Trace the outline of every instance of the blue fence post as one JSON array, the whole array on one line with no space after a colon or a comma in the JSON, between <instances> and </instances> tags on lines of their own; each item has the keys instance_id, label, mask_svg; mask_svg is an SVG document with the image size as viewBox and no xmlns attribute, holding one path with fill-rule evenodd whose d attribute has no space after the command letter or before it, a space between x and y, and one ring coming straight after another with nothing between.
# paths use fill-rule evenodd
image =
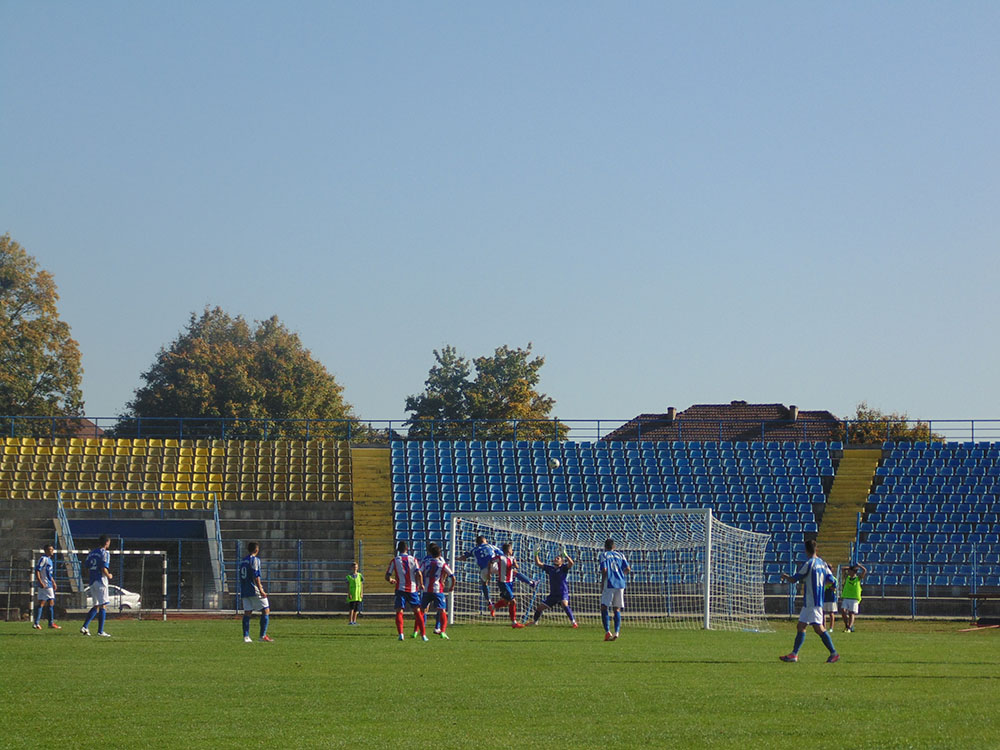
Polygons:
<instances>
[{"instance_id":1,"label":"blue fence post","mask_svg":"<svg viewBox=\"0 0 1000 750\"><path fill-rule=\"evenodd\" d=\"M297 585L296 607L297 615L301 613L302 578L302 539L297 539Z\"/></svg>"},{"instance_id":2,"label":"blue fence post","mask_svg":"<svg viewBox=\"0 0 1000 750\"><path fill-rule=\"evenodd\" d=\"M978 548L976 543L972 543L972 580L970 593L973 595L971 599L972 603L972 617L974 621L978 620L978 600L974 597L978 592Z\"/></svg>"}]
</instances>

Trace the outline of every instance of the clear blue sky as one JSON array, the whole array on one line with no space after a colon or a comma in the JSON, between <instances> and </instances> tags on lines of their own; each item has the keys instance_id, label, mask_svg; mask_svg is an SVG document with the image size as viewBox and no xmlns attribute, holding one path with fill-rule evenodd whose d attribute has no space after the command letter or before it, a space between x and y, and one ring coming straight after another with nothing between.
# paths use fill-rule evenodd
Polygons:
<instances>
[{"instance_id":1,"label":"clear blue sky","mask_svg":"<svg viewBox=\"0 0 1000 750\"><path fill-rule=\"evenodd\" d=\"M997 324L1000 311L1000 3L423 2L60 2L0 0L0 226L56 276L61 312L82 347L87 414L119 414L157 353L207 304L253 320L277 315L337 378L358 414L369 419L402 419L404 397L421 390L436 349L450 343L470 357L530 342L546 360L541 384L564 419L628 418L637 413L741 398L851 414L858 401L924 418L999 418Z\"/></svg>"}]
</instances>

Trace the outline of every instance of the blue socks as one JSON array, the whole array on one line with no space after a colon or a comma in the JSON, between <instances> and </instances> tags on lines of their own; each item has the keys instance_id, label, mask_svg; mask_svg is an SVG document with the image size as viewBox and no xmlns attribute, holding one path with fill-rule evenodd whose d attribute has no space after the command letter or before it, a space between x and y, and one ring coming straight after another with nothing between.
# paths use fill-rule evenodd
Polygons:
<instances>
[{"instance_id":1,"label":"blue socks","mask_svg":"<svg viewBox=\"0 0 1000 750\"><path fill-rule=\"evenodd\" d=\"M606 632L610 632L610 628L609 621L608 611L607 607L603 606L601 608L601 620L603 625Z\"/></svg>"},{"instance_id":2,"label":"blue socks","mask_svg":"<svg viewBox=\"0 0 1000 750\"><path fill-rule=\"evenodd\" d=\"M615 631L616 635L620 630L621 624L621 614L620 610L614 610L614 619Z\"/></svg>"},{"instance_id":3,"label":"blue socks","mask_svg":"<svg viewBox=\"0 0 1000 750\"><path fill-rule=\"evenodd\" d=\"M47 619L50 626L54 624L54 604L50 604L48 607L48 614Z\"/></svg>"},{"instance_id":4,"label":"blue socks","mask_svg":"<svg viewBox=\"0 0 1000 750\"><path fill-rule=\"evenodd\" d=\"M796 633L793 649L793 653L797 654L804 642L805 638L805 631L801 631Z\"/></svg>"},{"instance_id":5,"label":"blue socks","mask_svg":"<svg viewBox=\"0 0 1000 750\"><path fill-rule=\"evenodd\" d=\"M99 633L104 632L104 628L106 617L106 610L102 608L103 609L99 609L98 617L99 629Z\"/></svg>"},{"instance_id":6,"label":"blue socks","mask_svg":"<svg viewBox=\"0 0 1000 750\"><path fill-rule=\"evenodd\" d=\"M567 604L567 606L563 608L567 616L571 621L575 621L575 617L571 608Z\"/></svg>"},{"instance_id":7,"label":"blue socks","mask_svg":"<svg viewBox=\"0 0 1000 750\"><path fill-rule=\"evenodd\" d=\"M34 624L37 625L40 623L42 611L43 608L40 604L37 608L34 619ZM51 617L50 622L51 624Z\"/></svg>"},{"instance_id":8,"label":"blue socks","mask_svg":"<svg viewBox=\"0 0 1000 750\"><path fill-rule=\"evenodd\" d=\"M480 589L482 594L488 605L492 603L490 598L489 591L487 584L481 582Z\"/></svg>"},{"instance_id":9,"label":"blue socks","mask_svg":"<svg viewBox=\"0 0 1000 750\"><path fill-rule=\"evenodd\" d=\"M93 607L88 613L83 625L84 628L87 628L96 616L98 611L98 607Z\"/></svg>"},{"instance_id":10,"label":"blue socks","mask_svg":"<svg viewBox=\"0 0 1000 750\"><path fill-rule=\"evenodd\" d=\"M251 620L251 615L245 615L242 619L243 629L243 633L244 637L249 637L250 624Z\"/></svg>"},{"instance_id":11,"label":"blue socks","mask_svg":"<svg viewBox=\"0 0 1000 750\"><path fill-rule=\"evenodd\" d=\"M831 654L835 653L835 648L830 635L829 631L827 631L821 634L821 638L825 646L827 647Z\"/></svg>"},{"instance_id":12,"label":"blue socks","mask_svg":"<svg viewBox=\"0 0 1000 750\"><path fill-rule=\"evenodd\" d=\"M264 614L262 613L260 621L260 638L263 638L266 634L269 622L269 614Z\"/></svg>"}]
</instances>

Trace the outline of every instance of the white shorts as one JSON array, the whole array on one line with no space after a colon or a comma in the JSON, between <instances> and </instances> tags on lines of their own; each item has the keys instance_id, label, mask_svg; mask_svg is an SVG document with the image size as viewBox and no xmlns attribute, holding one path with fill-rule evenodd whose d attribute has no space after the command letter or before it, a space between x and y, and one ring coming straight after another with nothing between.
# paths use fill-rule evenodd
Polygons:
<instances>
[{"instance_id":1,"label":"white shorts","mask_svg":"<svg viewBox=\"0 0 1000 750\"><path fill-rule=\"evenodd\" d=\"M823 611L826 613L834 613L838 612L838 607L837 602L823 602Z\"/></svg>"},{"instance_id":2,"label":"white shorts","mask_svg":"<svg viewBox=\"0 0 1000 750\"><path fill-rule=\"evenodd\" d=\"M605 588L601 597L601 605L606 607L620 609L624 608L624 588Z\"/></svg>"},{"instance_id":3,"label":"white shorts","mask_svg":"<svg viewBox=\"0 0 1000 750\"><path fill-rule=\"evenodd\" d=\"M853 613L858 613L859 609L859 600L855 599L841 599L841 606L842 610Z\"/></svg>"},{"instance_id":4,"label":"white shorts","mask_svg":"<svg viewBox=\"0 0 1000 750\"><path fill-rule=\"evenodd\" d=\"M269 603L268 598L261 598L257 596L244 596L242 599L242 607L244 612L255 611L260 611L264 609L269 609Z\"/></svg>"},{"instance_id":5,"label":"white shorts","mask_svg":"<svg viewBox=\"0 0 1000 750\"><path fill-rule=\"evenodd\" d=\"M41 601L46 601L51 600L55 598L54 590L52 586L38 589L37 599Z\"/></svg>"},{"instance_id":6,"label":"white shorts","mask_svg":"<svg viewBox=\"0 0 1000 750\"><path fill-rule=\"evenodd\" d=\"M492 566L488 566L480 569L480 577L483 584L489 584L492 576L493 571Z\"/></svg>"},{"instance_id":7,"label":"white shorts","mask_svg":"<svg viewBox=\"0 0 1000 750\"><path fill-rule=\"evenodd\" d=\"M92 583L88 587L88 593L92 601L92 606L101 606L110 604L107 579Z\"/></svg>"},{"instance_id":8,"label":"white shorts","mask_svg":"<svg viewBox=\"0 0 1000 750\"><path fill-rule=\"evenodd\" d=\"M799 616L799 622L814 625L822 625L824 621L823 609L821 605L816 607L803 607Z\"/></svg>"}]
</instances>

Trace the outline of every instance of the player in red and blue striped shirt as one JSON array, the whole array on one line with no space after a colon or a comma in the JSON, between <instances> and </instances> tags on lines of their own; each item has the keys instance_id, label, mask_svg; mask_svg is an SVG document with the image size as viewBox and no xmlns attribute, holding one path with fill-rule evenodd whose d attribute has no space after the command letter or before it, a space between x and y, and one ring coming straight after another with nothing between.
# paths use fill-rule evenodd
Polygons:
<instances>
[{"instance_id":1,"label":"player in red and blue striped shirt","mask_svg":"<svg viewBox=\"0 0 1000 750\"><path fill-rule=\"evenodd\" d=\"M441 555L441 550L438 544L432 542L427 546L428 554L421 563L421 569L424 580L424 591L421 604L425 620L427 608L433 604L436 608L436 623L434 633L443 639L450 639L446 632L448 621L445 593L452 591L455 585L455 578L452 570Z\"/></svg>"},{"instance_id":2,"label":"player in red and blue striped shirt","mask_svg":"<svg viewBox=\"0 0 1000 750\"><path fill-rule=\"evenodd\" d=\"M423 613L420 607L420 592L423 582L420 564L417 558L408 554L408 544L402 541L397 544L397 556L390 562L385 574L385 580L395 585L394 603L398 640L403 640L404 609L409 605L414 615L415 629L419 632L423 640L427 641Z\"/></svg>"},{"instance_id":3,"label":"player in red and blue striped shirt","mask_svg":"<svg viewBox=\"0 0 1000 750\"><path fill-rule=\"evenodd\" d=\"M495 559L497 568L500 596L491 611L491 615L502 606L506 604L513 628L525 627L516 619L516 601L513 591L513 584L517 576L517 562L512 553L512 545L508 542L501 545L502 554Z\"/></svg>"}]
</instances>

